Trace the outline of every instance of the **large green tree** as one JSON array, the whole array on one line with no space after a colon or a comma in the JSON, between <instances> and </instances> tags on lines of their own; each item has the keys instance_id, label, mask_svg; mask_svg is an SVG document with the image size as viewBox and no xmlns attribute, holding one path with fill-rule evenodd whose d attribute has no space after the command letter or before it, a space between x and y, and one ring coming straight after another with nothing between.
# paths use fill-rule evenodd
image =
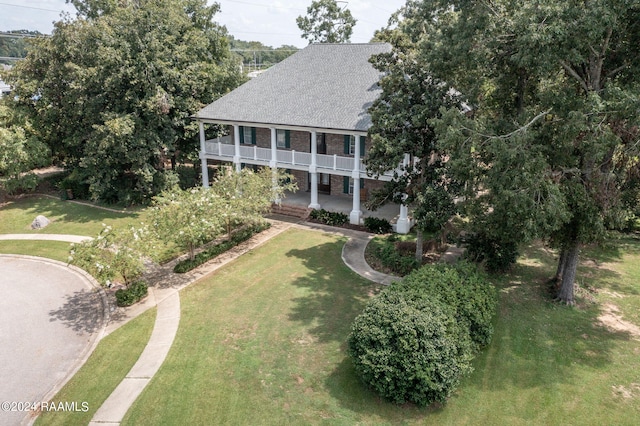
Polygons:
<instances>
[{"instance_id":1,"label":"large green tree","mask_svg":"<svg viewBox=\"0 0 640 426\"><path fill-rule=\"evenodd\" d=\"M314 0L307 9L307 16L297 16L296 22L302 33L302 38L309 40L310 44L315 42L324 43L345 43L349 42L354 27L357 21L348 9L339 5L337 1L333 0Z\"/></svg>"},{"instance_id":2,"label":"large green tree","mask_svg":"<svg viewBox=\"0 0 640 426\"><path fill-rule=\"evenodd\" d=\"M574 303L574 282L580 246L604 240L607 229L618 226L625 213L624 199L637 188L632 185L638 172L639 83L640 2L619 0L459 1L409 1L406 12L410 23L405 30L420 46L422 63L437 78L442 79L464 95L473 109L472 114L466 115L451 109L435 124L449 157L449 166L455 175L467 183L468 210L478 231L497 244L515 244L537 237L546 237L560 250L558 276L562 280L557 297L568 304Z\"/></svg>"},{"instance_id":3,"label":"large green tree","mask_svg":"<svg viewBox=\"0 0 640 426\"><path fill-rule=\"evenodd\" d=\"M219 5L208 6L205 0L143 0L131 1L73 0L79 12L77 19L57 22L51 38L35 40L26 60L18 63L10 79L23 107L28 109L43 141L49 145L57 159L76 171L74 175L87 184L92 197L110 202L134 203L147 201L166 186L165 164L168 158L180 153L194 157L197 150L197 127L190 118L198 109L239 84L242 78L238 67L230 54L225 29L212 21Z\"/></svg>"},{"instance_id":4,"label":"large green tree","mask_svg":"<svg viewBox=\"0 0 640 426\"><path fill-rule=\"evenodd\" d=\"M439 232L455 212L454 197L457 190L457 184L449 179L445 170L446 163L443 159L438 147L435 131L429 120L439 116L441 108L453 108L457 105L462 108L455 93L443 82L432 77L420 61L415 44L399 29L380 31L376 36L378 40L390 42L394 49L390 52L376 55L371 60L374 66L384 74L379 83L383 92L369 110L372 120L372 127L368 130L373 142L366 158L366 165L369 172L376 175L395 170L404 160L405 155L409 156L408 161L382 189L373 192L368 206L374 209L388 202L401 203L412 207L418 235L416 257L419 262L422 258L422 232Z\"/></svg>"},{"instance_id":5,"label":"large green tree","mask_svg":"<svg viewBox=\"0 0 640 426\"><path fill-rule=\"evenodd\" d=\"M32 169L50 164L50 152L47 146L42 143L34 135L33 129L28 120L10 107L12 100L5 98L0 103L0 189L12 194L19 190L30 190L35 188L37 184L37 177L31 171Z\"/></svg>"}]
</instances>

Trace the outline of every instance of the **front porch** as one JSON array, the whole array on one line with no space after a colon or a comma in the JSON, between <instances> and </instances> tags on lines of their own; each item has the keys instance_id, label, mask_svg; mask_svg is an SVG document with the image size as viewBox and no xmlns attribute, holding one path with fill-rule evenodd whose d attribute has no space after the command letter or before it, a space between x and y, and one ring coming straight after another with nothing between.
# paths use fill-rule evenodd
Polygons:
<instances>
[{"instance_id":1,"label":"front porch","mask_svg":"<svg viewBox=\"0 0 640 426\"><path fill-rule=\"evenodd\" d=\"M323 173L344 176L351 176L355 173L362 179L368 178L364 164L360 159L347 156L319 154L311 152L303 152L287 149L265 148L254 145L235 145L232 141L230 136L225 136L214 139L204 141L200 158L221 161L237 162L260 166L275 166L279 168L294 170L309 171L315 168L318 173ZM388 181L392 179L395 173L402 173L400 166L395 170L389 171L377 178L382 181Z\"/></svg>"},{"instance_id":2,"label":"front porch","mask_svg":"<svg viewBox=\"0 0 640 426\"><path fill-rule=\"evenodd\" d=\"M318 194L318 201L321 208L329 211L340 212L350 215L352 208L352 199L348 197L339 196L324 194ZM397 220L400 218L400 207L395 204L387 204L374 211L366 209L364 205L361 205L362 219L366 217L374 217L387 219L391 222L395 232ZM280 202L284 205L290 205L305 208L309 206L311 195L309 191L299 190L295 193L287 192L284 199Z\"/></svg>"},{"instance_id":3,"label":"front porch","mask_svg":"<svg viewBox=\"0 0 640 426\"><path fill-rule=\"evenodd\" d=\"M356 132L342 135L343 139L344 156L336 153L336 146L326 144L326 132L320 133L315 129L308 132L293 128L284 129L284 150L279 143L278 132L283 129L269 127L261 137L268 137L268 141L257 138L257 127L250 127L233 124L232 134L211 140L205 138L204 123L200 122L200 136L203 185L208 187L209 181L207 164L208 160L232 162L238 172L245 165L253 165L306 173L305 179L297 176L303 189L308 186L310 193L300 192L298 197L292 196L290 202L296 200L302 206L311 208L338 211L348 213L350 224L362 224L363 218L368 216L388 218L397 233L408 233L412 225L406 206L387 206L379 212L368 211L362 204L366 196L365 179L369 179L365 166L361 160L365 153L365 135ZM336 187L333 176L342 179L342 192L351 197L324 196L321 192L328 186ZM396 173L401 173L409 163L409 157L406 153L402 163L397 169L375 178L380 181L391 180ZM292 149L291 138L292 130L309 141L298 145L302 149L308 144L310 152ZM324 153L331 147L330 155L318 153L319 139ZM329 187L330 193L335 191ZM245 136L250 134L249 140Z\"/></svg>"}]
</instances>

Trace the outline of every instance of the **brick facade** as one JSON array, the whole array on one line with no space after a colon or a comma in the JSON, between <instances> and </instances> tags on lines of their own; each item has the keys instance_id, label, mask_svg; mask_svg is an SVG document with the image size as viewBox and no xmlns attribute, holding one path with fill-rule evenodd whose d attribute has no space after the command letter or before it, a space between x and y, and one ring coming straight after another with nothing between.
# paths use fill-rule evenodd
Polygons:
<instances>
[{"instance_id":1,"label":"brick facade","mask_svg":"<svg viewBox=\"0 0 640 426\"><path fill-rule=\"evenodd\" d=\"M335 134L325 133L326 155L354 156L345 152L345 136L340 134ZM289 131L289 150L294 150L297 152L310 152L310 132L298 131ZM256 147L271 149L271 132L270 128L262 128L258 127L255 131L256 141ZM344 177L339 175L331 175L330 180L330 191L331 195L350 197L351 195L344 193ZM291 173L295 178L298 185L299 191L309 191L309 177L307 171L291 170ZM382 187L385 183L372 179L364 179L364 187L367 194L372 190ZM234 127L229 125L229 133L233 141ZM370 141L369 137L365 139L365 155ZM321 132L317 136L321 138ZM280 150L287 148L277 148Z\"/></svg>"}]
</instances>

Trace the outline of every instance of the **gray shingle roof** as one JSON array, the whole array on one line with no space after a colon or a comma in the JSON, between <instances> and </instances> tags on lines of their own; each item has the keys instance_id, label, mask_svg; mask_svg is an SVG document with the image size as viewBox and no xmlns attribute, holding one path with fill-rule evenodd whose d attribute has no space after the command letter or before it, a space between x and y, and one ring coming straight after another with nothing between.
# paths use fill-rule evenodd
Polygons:
<instances>
[{"instance_id":1,"label":"gray shingle roof","mask_svg":"<svg viewBox=\"0 0 640 426\"><path fill-rule=\"evenodd\" d=\"M368 108L381 92L377 84L381 74L368 62L371 55L391 51L391 45L380 43L370 44L312 44L298 52L204 108L196 114L197 118L222 122L257 123L278 126L294 126L324 129L367 131L371 124Z\"/></svg>"}]
</instances>

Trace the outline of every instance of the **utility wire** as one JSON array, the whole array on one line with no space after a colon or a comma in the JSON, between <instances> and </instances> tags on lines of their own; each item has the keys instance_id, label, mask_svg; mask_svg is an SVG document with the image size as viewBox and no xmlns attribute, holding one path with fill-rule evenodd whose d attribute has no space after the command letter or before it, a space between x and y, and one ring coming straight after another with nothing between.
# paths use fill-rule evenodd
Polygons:
<instances>
[{"instance_id":1,"label":"utility wire","mask_svg":"<svg viewBox=\"0 0 640 426\"><path fill-rule=\"evenodd\" d=\"M24 8L29 9L46 11L53 12L62 12L62 10L56 10L31 6L28 6L15 4L0 2L0 5L10 6Z\"/></svg>"}]
</instances>

